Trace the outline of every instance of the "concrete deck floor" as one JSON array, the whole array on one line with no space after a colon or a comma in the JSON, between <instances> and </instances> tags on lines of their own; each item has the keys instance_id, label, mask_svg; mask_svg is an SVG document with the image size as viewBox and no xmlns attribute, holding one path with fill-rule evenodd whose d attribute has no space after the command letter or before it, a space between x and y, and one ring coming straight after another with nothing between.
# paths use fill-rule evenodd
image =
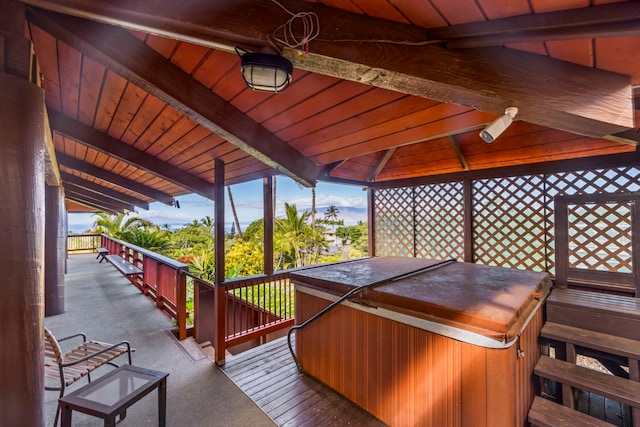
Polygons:
<instances>
[{"instance_id":1,"label":"concrete deck floor","mask_svg":"<svg viewBox=\"0 0 640 427\"><path fill-rule=\"evenodd\" d=\"M219 370L217 366L193 343L181 343L169 332L173 327L171 320L153 305L152 301L142 294L108 262L99 263L92 254L72 255L68 258L68 273L65 277L65 313L45 318L45 324L55 336L62 337L84 331L88 338L113 343L127 339L136 350L133 354L133 365L170 373L167 382L167 426L180 427L250 426L255 427L275 425L263 411ZM117 424L122 427L131 426L158 426L157 392L154 391L128 409L126 418ZM45 414L47 426L52 426L59 396L58 391L45 391ZM81 413L73 412L73 426L103 426L102 420ZM96 378L112 370L108 365L95 371L91 378ZM86 384L87 380L83 379L66 389L68 393Z\"/></svg>"}]
</instances>

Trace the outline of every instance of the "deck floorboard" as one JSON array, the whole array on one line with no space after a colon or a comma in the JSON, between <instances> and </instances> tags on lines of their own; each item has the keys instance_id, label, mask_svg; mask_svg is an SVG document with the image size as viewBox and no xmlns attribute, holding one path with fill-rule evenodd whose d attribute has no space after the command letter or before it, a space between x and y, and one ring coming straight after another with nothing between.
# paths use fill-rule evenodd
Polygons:
<instances>
[{"instance_id":1,"label":"deck floorboard","mask_svg":"<svg viewBox=\"0 0 640 427\"><path fill-rule=\"evenodd\" d=\"M279 426L357 426L370 427L384 426L385 424L327 386L304 374L299 374L288 349L286 339L282 338L235 356L228 357L222 371Z\"/></svg>"}]
</instances>

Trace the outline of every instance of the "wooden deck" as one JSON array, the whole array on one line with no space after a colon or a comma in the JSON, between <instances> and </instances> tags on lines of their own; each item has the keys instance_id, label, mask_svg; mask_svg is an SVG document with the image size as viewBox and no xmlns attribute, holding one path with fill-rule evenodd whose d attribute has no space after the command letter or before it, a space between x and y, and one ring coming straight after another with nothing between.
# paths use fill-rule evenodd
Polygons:
<instances>
[{"instance_id":1,"label":"wooden deck","mask_svg":"<svg viewBox=\"0 0 640 427\"><path fill-rule=\"evenodd\" d=\"M286 338L282 338L241 354L228 357L222 371L268 415L278 426L384 426L385 424L323 384L305 374L299 374L288 350Z\"/></svg>"}]
</instances>

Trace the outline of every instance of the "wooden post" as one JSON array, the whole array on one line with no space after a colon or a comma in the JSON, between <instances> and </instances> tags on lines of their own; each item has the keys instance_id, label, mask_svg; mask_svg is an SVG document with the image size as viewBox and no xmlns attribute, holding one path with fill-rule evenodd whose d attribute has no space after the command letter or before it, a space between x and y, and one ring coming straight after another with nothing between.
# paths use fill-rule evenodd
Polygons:
<instances>
[{"instance_id":1,"label":"wooden post","mask_svg":"<svg viewBox=\"0 0 640 427\"><path fill-rule=\"evenodd\" d=\"M179 270L176 270L177 278L176 277L177 295L177 317L176 321L178 326L178 339L183 340L187 338L187 322L186 299L186 275L181 274Z\"/></svg>"},{"instance_id":2,"label":"wooden post","mask_svg":"<svg viewBox=\"0 0 640 427\"><path fill-rule=\"evenodd\" d=\"M214 308L216 326L215 329L215 340L214 344L215 352L215 362L220 365L224 365L226 347L225 347L227 315L226 310L226 306L227 302L225 284L225 265L224 242L224 188L225 166L223 160L215 159L215 194L214 198L215 220L214 240L215 250L215 310Z\"/></svg>"},{"instance_id":3,"label":"wooden post","mask_svg":"<svg viewBox=\"0 0 640 427\"><path fill-rule=\"evenodd\" d=\"M57 315L63 313L65 305L64 294L64 270L66 255L65 250L66 244L66 233L64 220L66 215L64 204L64 197L62 187L46 186L45 197L45 267L44 274L45 296L45 316Z\"/></svg>"},{"instance_id":4,"label":"wooden post","mask_svg":"<svg viewBox=\"0 0 640 427\"><path fill-rule=\"evenodd\" d=\"M0 108L0 173L3 179L0 188L0 217L4 220L0 231L0 268L3 278L0 288L0 299L4 305L0 313L0 397L1 425L14 426L44 426L44 386L43 363L44 286L43 267L44 263L45 179L45 114L44 91L18 71L21 67L26 73L32 60L29 40L24 39L24 6L17 1L3 0L0 4Z\"/></svg>"},{"instance_id":5,"label":"wooden post","mask_svg":"<svg viewBox=\"0 0 640 427\"><path fill-rule=\"evenodd\" d=\"M272 275L274 271L273 258L273 238L274 226L273 191L273 177L263 177L263 207L264 229L264 275Z\"/></svg>"},{"instance_id":6,"label":"wooden post","mask_svg":"<svg viewBox=\"0 0 640 427\"><path fill-rule=\"evenodd\" d=\"M375 214L374 210L375 200L375 191L372 187L367 190L368 218L368 244L369 256L373 257L376 256L375 245L376 241L375 230Z\"/></svg>"}]
</instances>

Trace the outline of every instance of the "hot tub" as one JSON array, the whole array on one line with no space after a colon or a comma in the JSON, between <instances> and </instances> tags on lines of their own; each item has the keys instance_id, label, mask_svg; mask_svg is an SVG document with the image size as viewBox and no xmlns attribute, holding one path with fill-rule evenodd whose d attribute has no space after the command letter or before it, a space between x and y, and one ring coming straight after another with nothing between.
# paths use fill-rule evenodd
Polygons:
<instances>
[{"instance_id":1,"label":"hot tub","mask_svg":"<svg viewBox=\"0 0 640 427\"><path fill-rule=\"evenodd\" d=\"M296 355L304 370L388 424L395 426L526 426L527 412L534 395L532 375L539 354L537 340L543 321L542 305L551 285L547 274L466 263L399 257L378 257L339 264L317 267L293 273L291 278L296 290L296 324L301 324L340 297L356 287L371 285L296 333Z\"/></svg>"}]
</instances>

